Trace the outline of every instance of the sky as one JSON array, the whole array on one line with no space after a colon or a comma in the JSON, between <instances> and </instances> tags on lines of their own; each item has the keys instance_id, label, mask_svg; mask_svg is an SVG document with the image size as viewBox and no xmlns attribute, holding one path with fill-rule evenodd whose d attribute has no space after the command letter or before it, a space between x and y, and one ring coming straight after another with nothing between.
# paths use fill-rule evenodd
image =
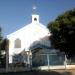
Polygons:
<instances>
[{"instance_id":1,"label":"sky","mask_svg":"<svg viewBox=\"0 0 75 75\"><path fill-rule=\"evenodd\" d=\"M2 27L2 32L4 37L7 37L5 36L21 28L30 23L31 23L31 16L34 12L32 8L34 6L36 6L37 9L36 9L35 13L39 15L40 15L40 22L45 25L47 26L49 22L54 21L57 17L59 15L63 13L68 10L69 10L73 8L75 8L75 0L0 0L0 27Z\"/></svg>"}]
</instances>

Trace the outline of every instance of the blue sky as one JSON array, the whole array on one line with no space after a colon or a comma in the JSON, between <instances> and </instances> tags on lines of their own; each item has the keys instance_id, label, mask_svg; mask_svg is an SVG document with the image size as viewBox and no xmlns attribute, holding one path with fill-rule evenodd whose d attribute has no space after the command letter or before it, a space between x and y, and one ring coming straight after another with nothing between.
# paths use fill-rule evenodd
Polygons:
<instances>
[{"instance_id":1,"label":"blue sky","mask_svg":"<svg viewBox=\"0 0 75 75\"><path fill-rule=\"evenodd\" d=\"M36 13L40 15L40 22L43 24L47 26L47 24L51 21L55 20L57 16L68 10L69 10L75 7L75 0L0 0L0 26L1 26L3 30L2 33L3 31L3 36L5 37L6 35L11 33L30 23L31 21L31 16L33 13L32 7L35 5L36 5L37 9L36 8Z\"/></svg>"}]
</instances>

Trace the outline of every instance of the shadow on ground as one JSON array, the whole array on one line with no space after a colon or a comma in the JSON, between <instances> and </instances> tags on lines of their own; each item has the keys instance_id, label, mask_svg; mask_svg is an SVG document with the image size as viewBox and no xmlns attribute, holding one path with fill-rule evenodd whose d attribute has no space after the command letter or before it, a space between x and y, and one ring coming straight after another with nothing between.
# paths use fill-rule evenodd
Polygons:
<instances>
[{"instance_id":1,"label":"shadow on ground","mask_svg":"<svg viewBox=\"0 0 75 75\"><path fill-rule=\"evenodd\" d=\"M74 75L70 72L63 72L62 75Z\"/></svg>"},{"instance_id":2,"label":"shadow on ground","mask_svg":"<svg viewBox=\"0 0 75 75\"><path fill-rule=\"evenodd\" d=\"M54 71L30 71L26 72L16 72L4 73L0 73L0 75L73 75L69 72L65 72L61 73Z\"/></svg>"}]
</instances>

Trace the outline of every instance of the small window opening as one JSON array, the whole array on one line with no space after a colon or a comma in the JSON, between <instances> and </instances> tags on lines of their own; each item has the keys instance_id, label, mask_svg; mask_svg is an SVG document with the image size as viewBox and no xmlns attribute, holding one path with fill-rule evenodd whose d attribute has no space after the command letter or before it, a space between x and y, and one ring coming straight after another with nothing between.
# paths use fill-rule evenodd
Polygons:
<instances>
[{"instance_id":1,"label":"small window opening","mask_svg":"<svg viewBox=\"0 0 75 75\"><path fill-rule=\"evenodd\" d=\"M37 21L37 18L34 18L34 21Z\"/></svg>"}]
</instances>

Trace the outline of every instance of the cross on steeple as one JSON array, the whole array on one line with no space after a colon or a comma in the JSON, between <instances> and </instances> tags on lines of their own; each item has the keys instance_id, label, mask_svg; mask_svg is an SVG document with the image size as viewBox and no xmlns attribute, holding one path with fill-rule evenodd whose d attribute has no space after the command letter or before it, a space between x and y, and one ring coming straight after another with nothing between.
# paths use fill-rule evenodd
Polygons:
<instances>
[{"instance_id":1,"label":"cross on steeple","mask_svg":"<svg viewBox=\"0 0 75 75\"><path fill-rule=\"evenodd\" d=\"M32 11L35 15L37 7L34 5L32 8Z\"/></svg>"}]
</instances>

